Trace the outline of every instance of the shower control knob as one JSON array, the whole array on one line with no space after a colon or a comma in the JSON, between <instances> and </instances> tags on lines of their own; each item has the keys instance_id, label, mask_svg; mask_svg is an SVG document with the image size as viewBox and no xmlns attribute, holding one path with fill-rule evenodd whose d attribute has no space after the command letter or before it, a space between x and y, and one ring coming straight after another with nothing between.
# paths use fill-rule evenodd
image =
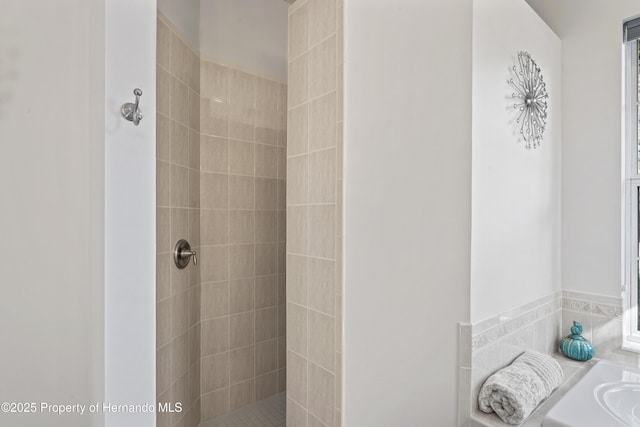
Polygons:
<instances>
[{"instance_id":1,"label":"shower control knob","mask_svg":"<svg viewBox=\"0 0 640 427\"><path fill-rule=\"evenodd\" d=\"M197 264L197 252L191 249L190 245L187 240L182 239L177 242L173 253L175 265L180 269L184 269L189 263L192 258L193 260L193 265L196 266Z\"/></svg>"}]
</instances>

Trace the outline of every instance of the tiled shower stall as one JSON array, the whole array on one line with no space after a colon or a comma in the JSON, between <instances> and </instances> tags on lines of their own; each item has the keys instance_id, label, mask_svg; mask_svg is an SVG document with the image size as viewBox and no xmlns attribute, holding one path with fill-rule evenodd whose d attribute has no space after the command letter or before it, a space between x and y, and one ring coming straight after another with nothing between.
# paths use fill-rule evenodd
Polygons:
<instances>
[{"instance_id":1,"label":"tiled shower stall","mask_svg":"<svg viewBox=\"0 0 640 427\"><path fill-rule=\"evenodd\" d=\"M340 426L342 308L342 3L335 0L298 0L289 10L288 85L254 73L202 57L197 48L190 45L168 19L159 13L157 49L157 401L183 402L183 413L158 414L158 426L196 426L203 420L221 416L286 390L288 426ZM179 270L173 263L172 252L177 240L185 238L198 253L198 265Z\"/></svg>"}]
</instances>

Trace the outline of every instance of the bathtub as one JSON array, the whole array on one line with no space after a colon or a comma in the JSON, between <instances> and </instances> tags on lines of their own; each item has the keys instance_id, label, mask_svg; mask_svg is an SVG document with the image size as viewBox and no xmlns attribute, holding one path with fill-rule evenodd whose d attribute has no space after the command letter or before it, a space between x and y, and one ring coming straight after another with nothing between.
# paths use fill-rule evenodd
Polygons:
<instances>
[{"instance_id":1,"label":"bathtub","mask_svg":"<svg viewBox=\"0 0 640 427\"><path fill-rule=\"evenodd\" d=\"M598 361L547 413L543 419L542 427L640 427L640 369L627 366L607 361Z\"/></svg>"}]
</instances>

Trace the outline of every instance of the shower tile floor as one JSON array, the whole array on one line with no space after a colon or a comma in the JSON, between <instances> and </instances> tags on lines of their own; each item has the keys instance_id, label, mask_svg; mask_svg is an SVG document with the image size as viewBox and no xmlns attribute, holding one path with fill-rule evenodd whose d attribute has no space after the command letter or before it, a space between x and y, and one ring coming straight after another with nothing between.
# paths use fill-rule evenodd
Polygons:
<instances>
[{"instance_id":1,"label":"shower tile floor","mask_svg":"<svg viewBox=\"0 0 640 427\"><path fill-rule=\"evenodd\" d=\"M198 427L285 427L286 423L286 410L285 393L281 393L243 407L222 416L209 419L202 422Z\"/></svg>"}]
</instances>

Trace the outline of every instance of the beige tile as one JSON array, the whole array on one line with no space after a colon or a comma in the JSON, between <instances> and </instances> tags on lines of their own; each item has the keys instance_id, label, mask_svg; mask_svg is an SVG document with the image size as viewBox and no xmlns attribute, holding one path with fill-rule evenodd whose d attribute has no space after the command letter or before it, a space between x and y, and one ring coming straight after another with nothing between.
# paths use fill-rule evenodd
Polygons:
<instances>
[{"instance_id":1,"label":"beige tile","mask_svg":"<svg viewBox=\"0 0 640 427\"><path fill-rule=\"evenodd\" d=\"M188 369L188 347L187 340L188 334L182 333L172 341L170 345L171 349L172 379L174 382L184 375Z\"/></svg>"},{"instance_id":2,"label":"beige tile","mask_svg":"<svg viewBox=\"0 0 640 427\"><path fill-rule=\"evenodd\" d=\"M254 376L255 354L254 346L250 346L233 350L230 353L230 379L232 385L250 379Z\"/></svg>"},{"instance_id":3,"label":"beige tile","mask_svg":"<svg viewBox=\"0 0 640 427\"><path fill-rule=\"evenodd\" d=\"M277 336L280 337L285 337L286 335L286 304L281 304L277 306L278 315L277 324Z\"/></svg>"},{"instance_id":4,"label":"beige tile","mask_svg":"<svg viewBox=\"0 0 640 427\"><path fill-rule=\"evenodd\" d=\"M200 170L200 140L201 136L199 132L190 128L189 133L189 168L193 169L197 171Z\"/></svg>"},{"instance_id":5,"label":"beige tile","mask_svg":"<svg viewBox=\"0 0 640 427\"><path fill-rule=\"evenodd\" d=\"M229 355L229 351L211 356L202 358L201 365L201 393L204 394L229 386L229 370L230 366Z\"/></svg>"},{"instance_id":6,"label":"beige tile","mask_svg":"<svg viewBox=\"0 0 640 427\"><path fill-rule=\"evenodd\" d=\"M325 427L327 426L311 414L309 412L308 417L308 422L307 426L310 427Z\"/></svg>"},{"instance_id":7,"label":"beige tile","mask_svg":"<svg viewBox=\"0 0 640 427\"><path fill-rule=\"evenodd\" d=\"M287 204L286 195L286 180L277 180L278 195L277 196L277 210L281 211L285 211L286 209Z\"/></svg>"},{"instance_id":8,"label":"beige tile","mask_svg":"<svg viewBox=\"0 0 640 427\"><path fill-rule=\"evenodd\" d=\"M286 148L287 144L287 129L286 131L287 123L287 118L286 114L282 114L280 117L280 121L282 122L285 129L282 129L278 131L278 146L285 148Z\"/></svg>"},{"instance_id":9,"label":"beige tile","mask_svg":"<svg viewBox=\"0 0 640 427\"><path fill-rule=\"evenodd\" d=\"M254 309L255 281L253 277L241 279L231 281L230 308L232 314L235 313L246 312Z\"/></svg>"},{"instance_id":10,"label":"beige tile","mask_svg":"<svg viewBox=\"0 0 640 427\"><path fill-rule=\"evenodd\" d=\"M201 245L201 226L200 209L188 209L189 223L189 227L188 240L193 248L199 248ZM196 272L200 270L196 268Z\"/></svg>"},{"instance_id":11,"label":"beige tile","mask_svg":"<svg viewBox=\"0 0 640 427\"><path fill-rule=\"evenodd\" d=\"M156 158L159 160L170 161L170 152L171 130L171 120L167 116L158 113L156 116Z\"/></svg>"},{"instance_id":12,"label":"beige tile","mask_svg":"<svg viewBox=\"0 0 640 427\"><path fill-rule=\"evenodd\" d=\"M174 296L170 300L170 309L171 327L170 325L171 333L171 338L174 339L184 333L188 329L189 313L189 303L186 292L183 292Z\"/></svg>"},{"instance_id":13,"label":"beige tile","mask_svg":"<svg viewBox=\"0 0 640 427\"><path fill-rule=\"evenodd\" d=\"M247 312L245 313L235 314L230 316L230 349L232 350L254 344L254 329L255 317L254 312Z\"/></svg>"},{"instance_id":14,"label":"beige tile","mask_svg":"<svg viewBox=\"0 0 640 427\"><path fill-rule=\"evenodd\" d=\"M330 149L312 153L309 156L309 203L313 204L318 203L335 203L336 199L336 149Z\"/></svg>"},{"instance_id":15,"label":"beige tile","mask_svg":"<svg viewBox=\"0 0 640 427\"><path fill-rule=\"evenodd\" d=\"M201 324L201 354L203 357L227 351L229 350L229 317L223 317L210 320L203 320Z\"/></svg>"},{"instance_id":16,"label":"beige tile","mask_svg":"<svg viewBox=\"0 0 640 427\"><path fill-rule=\"evenodd\" d=\"M288 102L288 87L287 83L279 83L278 106L278 112L282 115L286 115ZM284 126L282 128L286 128L286 122L284 122Z\"/></svg>"},{"instance_id":17,"label":"beige tile","mask_svg":"<svg viewBox=\"0 0 640 427\"><path fill-rule=\"evenodd\" d=\"M172 296L187 291L190 285L190 269L178 269L174 266L171 270L171 292Z\"/></svg>"},{"instance_id":18,"label":"beige tile","mask_svg":"<svg viewBox=\"0 0 640 427\"><path fill-rule=\"evenodd\" d=\"M309 307L333 316L335 303L335 262L316 258L309 258L309 272L308 303Z\"/></svg>"},{"instance_id":19,"label":"beige tile","mask_svg":"<svg viewBox=\"0 0 640 427\"><path fill-rule=\"evenodd\" d=\"M189 222L188 209L180 208L174 208L170 210L171 220L171 225L170 250L172 250L175 243L182 239L187 239L189 231Z\"/></svg>"},{"instance_id":20,"label":"beige tile","mask_svg":"<svg viewBox=\"0 0 640 427\"><path fill-rule=\"evenodd\" d=\"M188 80L188 63L189 65L188 54L189 50L185 43L174 33L171 33L170 72L185 84Z\"/></svg>"},{"instance_id":21,"label":"beige tile","mask_svg":"<svg viewBox=\"0 0 640 427\"><path fill-rule=\"evenodd\" d=\"M203 283L224 281L229 279L229 271L228 267L229 261L229 250L228 246L204 246L200 248L199 263L201 274L201 279Z\"/></svg>"},{"instance_id":22,"label":"beige tile","mask_svg":"<svg viewBox=\"0 0 640 427\"><path fill-rule=\"evenodd\" d=\"M165 69L169 70L170 66L171 32L164 22L158 18L157 23L157 63Z\"/></svg>"},{"instance_id":23,"label":"beige tile","mask_svg":"<svg viewBox=\"0 0 640 427\"><path fill-rule=\"evenodd\" d=\"M198 401L200 397L200 380L201 376L200 367L201 367L199 362L191 366L189 370L188 391L186 403L190 405L190 408L187 417L193 421L194 413L196 409L196 401ZM199 409L198 411L198 418L197 423L200 419L199 416Z\"/></svg>"},{"instance_id":24,"label":"beige tile","mask_svg":"<svg viewBox=\"0 0 640 427\"><path fill-rule=\"evenodd\" d=\"M335 322L334 318L309 309L308 314L308 359L313 362L331 371L334 369L335 357Z\"/></svg>"},{"instance_id":25,"label":"beige tile","mask_svg":"<svg viewBox=\"0 0 640 427\"><path fill-rule=\"evenodd\" d=\"M175 78L171 78L170 112L170 117L183 125L188 126L189 98L189 90L186 85Z\"/></svg>"},{"instance_id":26,"label":"beige tile","mask_svg":"<svg viewBox=\"0 0 640 427\"><path fill-rule=\"evenodd\" d=\"M229 388L224 388L214 392L206 393L201 396L202 418L206 419L222 415L229 411Z\"/></svg>"},{"instance_id":27,"label":"beige tile","mask_svg":"<svg viewBox=\"0 0 640 427\"><path fill-rule=\"evenodd\" d=\"M285 180L287 177L287 147L278 147L277 154L277 175L278 179Z\"/></svg>"},{"instance_id":28,"label":"beige tile","mask_svg":"<svg viewBox=\"0 0 640 427\"><path fill-rule=\"evenodd\" d=\"M170 413L166 412L164 413L158 413L156 417L157 421L156 427L173 427L172 416L175 415ZM172 401L171 396L171 388L167 388L162 394L157 394L157 402L167 402Z\"/></svg>"},{"instance_id":29,"label":"beige tile","mask_svg":"<svg viewBox=\"0 0 640 427\"><path fill-rule=\"evenodd\" d=\"M254 203L255 185L253 177L231 175L229 178L230 200L230 209L254 209Z\"/></svg>"},{"instance_id":30,"label":"beige tile","mask_svg":"<svg viewBox=\"0 0 640 427\"><path fill-rule=\"evenodd\" d=\"M170 220L170 208L156 208L156 253L162 253L169 252L172 248L171 249Z\"/></svg>"},{"instance_id":31,"label":"beige tile","mask_svg":"<svg viewBox=\"0 0 640 427\"><path fill-rule=\"evenodd\" d=\"M277 338L277 307L269 308L255 311L255 338L256 342Z\"/></svg>"},{"instance_id":32,"label":"beige tile","mask_svg":"<svg viewBox=\"0 0 640 427\"><path fill-rule=\"evenodd\" d=\"M309 255L324 258L334 259L335 255L335 218L336 210L335 205L317 205L309 207Z\"/></svg>"},{"instance_id":33,"label":"beige tile","mask_svg":"<svg viewBox=\"0 0 640 427\"><path fill-rule=\"evenodd\" d=\"M286 411L286 421L287 427L307 427L307 413L306 409L299 405L291 399L287 398Z\"/></svg>"},{"instance_id":34,"label":"beige tile","mask_svg":"<svg viewBox=\"0 0 640 427\"><path fill-rule=\"evenodd\" d=\"M320 96L336 89L336 37L333 36L310 50L309 55L308 75L309 97L311 99Z\"/></svg>"},{"instance_id":35,"label":"beige tile","mask_svg":"<svg viewBox=\"0 0 640 427\"><path fill-rule=\"evenodd\" d=\"M171 186L170 184L171 192L171 207L189 207L189 182L188 169L185 167L170 165L171 177Z\"/></svg>"},{"instance_id":36,"label":"beige tile","mask_svg":"<svg viewBox=\"0 0 640 427\"><path fill-rule=\"evenodd\" d=\"M200 202L203 209L225 209L229 207L229 179L228 175L208 173L201 173L201 179L200 190L201 198Z\"/></svg>"},{"instance_id":37,"label":"beige tile","mask_svg":"<svg viewBox=\"0 0 640 427\"><path fill-rule=\"evenodd\" d=\"M267 374L256 377L256 401L269 397L278 393L278 371L274 371Z\"/></svg>"},{"instance_id":38,"label":"beige tile","mask_svg":"<svg viewBox=\"0 0 640 427\"><path fill-rule=\"evenodd\" d=\"M189 52L189 65L188 69L189 75L189 79L188 83L189 87L198 93L200 92L200 59L198 53L190 49Z\"/></svg>"},{"instance_id":39,"label":"beige tile","mask_svg":"<svg viewBox=\"0 0 640 427\"><path fill-rule=\"evenodd\" d=\"M229 282L219 282L217 283L206 283L201 285L201 315L203 320L224 316L229 314Z\"/></svg>"},{"instance_id":40,"label":"beige tile","mask_svg":"<svg viewBox=\"0 0 640 427\"><path fill-rule=\"evenodd\" d=\"M261 375L272 371L276 371L277 367L277 339L257 343L255 347L256 367L256 375ZM275 383L277 384L277 379L275 379Z\"/></svg>"},{"instance_id":41,"label":"beige tile","mask_svg":"<svg viewBox=\"0 0 640 427\"><path fill-rule=\"evenodd\" d=\"M288 80L289 84L288 93L288 107L292 108L301 104L308 100L308 88L309 84L308 75L308 54L304 54L288 64Z\"/></svg>"},{"instance_id":42,"label":"beige tile","mask_svg":"<svg viewBox=\"0 0 640 427\"><path fill-rule=\"evenodd\" d=\"M278 227L277 225L278 230L277 241L284 242L286 242L286 210L279 210L277 214L278 218ZM279 189L279 194L280 192L280 187Z\"/></svg>"},{"instance_id":43,"label":"beige tile","mask_svg":"<svg viewBox=\"0 0 640 427\"><path fill-rule=\"evenodd\" d=\"M273 242L277 241L278 221L278 211L255 211L255 238L256 242L260 243Z\"/></svg>"},{"instance_id":44,"label":"beige tile","mask_svg":"<svg viewBox=\"0 0 640 427\"><path fill-rule=\"evenodd\" d=\"M245 210L235 210L229 212L230 222L230 244L239 244L254 243L254 229L255 215L253 211Z\"/></svg>"},{"instance_id":45,"label":"beige tile","mask_svg":"<svg viewBox=\"0 0 640 427\"><path fill-rule=\"evenodd\" d=\"M277 339L278 353L278 367L283 370L286 366L286 353L287 355L286 346L286 337L282 336Z\"/></svg>"},{"instance_id":46,"label":"beige tile","mask_svg":"<svg viewBox=\"0 0 640 427\"><path fill-rule=\"evenodd\" d=\"M289 351L287 354L287 397L302 405L307 406L307 382L308 378L307 374L308 368L308 361L294 352Z\"/></svg>"},{"instance_id":47,"label":"beige tile","mask_svg":"<svg viewBox=\"0 0 640 427\"><path fill-rule=\"evenodd\" d=\"M200 225L201 233L201 244L206 245L225 244L229 243L229 211L223 210L213 210L201 209L201 221Z\"/></svg>"},{"instance_id":48,"label":"beige tile","mask_svg":"<svg viewBox=\"0 0 640 427\"><path fill-rule=\"evenodd\" d=\"M278 131L272 127L267 127L261 126L255 128L255 142L258 143L271 146L278 146ZM275 113L273 116L275 117Z\"/></svg>"},{"instance_id":49,"label":"beige tile","mask_svg":"<svg viewBox=\"0 0 640 427\"><path fill-rule=\"evenodd\" d=\"M229 68L207 61L201 61L201 92L202 96L212 100L216 99L223 101L229 101Z\"/></svg>"},{"instance_id":50,"label":"beige tile","mask_svg":"<svg viewBox=\"0 0 640 427\"><path fill-rule=\"evenodd\" d=\"M286 242L283 241L278 243L277 250L277 258L278 256L277 265L277 270L278 274L282 275L286 274Z\"/></svg>"},{"instance_id":51,"label":"beige tile","mask_svg":"<svg viewBox=\"0 0 640 427\"><path fill-rule=\"evenodd\" d=\"M277 82L263 78L255 77L255 106L258 111L277 111L279 94L280 88L280 84Z\"/></svg>"},{"instance_id":52,"label":"beige tile","mask_svg":"<svg viewBox=\"0 0 640 427\"><path fill-rule=\"evenodd\" d=\"M201 309L200 304L201 288L199 284L190 287L188 291L189 307L189 325L190 331L201 320ZM195 363L195 360L192 362Z\"/></svg>"},{"instance_id":53,"label":"beige tile","mask_svg":"<svg viewBox=\"0 0 640 427\"><path fill-rule=\"evenodd\" d=\"M314 151L332 147L336 145L336 95L334 91L309 103L309 122L308 126L309 132L309 150Z\"/></svg>"},{"instance_id":54,"label":"beige tile","mask_svg":"<svg viewBox=\"0 0 640 427\"><path fill-rule=\"evenodd\" d=\"M166 299L156 303L156 348L161 348L170 342L171 336L171 317L170 319L171 308L170 299Z\"/></svg>"},{"instance_id":55,"label":"beige tile","mask_svg":"<svg viewBox=\"0 0 640 427\"><path fill-rule=\"evenodd\" d=\"M200 172L193 169L189 169L189 207L193 209L200 209Z\"/></svg>"},{"instance_id":56,"label":"beige tile","mask_svg":"<svg viewBox=\"0 0 640 427\"><path fill-rule=\"evenodd\" d=\"M159 395L163 393L170 386L171 382L171 374L170 345L165 345L156 351L156 393Z\"/></svg>"},{"instance_id":57,"label":"beige tile","mask_svg":"<svg viewBox=\"0 0 640 427\"><path fill-rule=\"evenodd\" d=\"M201 102L199 94L192 89L189 89L188 94L189 98L188 115L189 115L188 122L190 128L196 130L200 131L200 110Z\"/></svg>"},{"instance_id":58,"label":"beige tile","mask_svg":"<svg viewBox=\"0 0 640 427\"><path fill-rule=\"evenodd\" d=\"M217 99L210 99L203 96L200 100L200 129L203 134L212 136L223 137L228 137L230 106L228 102Z\"/></svg>"},{"instance_id":59,"label":"beige tile","mask_svg":"<svg viewBox=\"0 0 640 427\"><path fill-rule=\"evenodd\" d=\"M156 85L156 108L158 113L161 113L167 116L170 116L171 97L171 77L169 73L163 69L157 66Z\"/></svg>"},{"instance_id":60,"label":"beige tile","mask_svg":"<svg viewBox=\"0 0 640 427\"><path fill-rule=\"evenodd\" d=\"M233 410L237 409L252 403L255 401L255 382L252 378L252 380L237 384L232 385L230 389L230 409Z\"/></svg>"},{"instance_id":61,"label":"beige tile","mask_svg":"<svg viewBox=\"0 0 640 427\"><path fill-rule=\"evenodd\" d=\"M229 137L237 140L252 141L254 140L254 125L256 114L254 107L235 104L230 104L229 127Z\"/></svg>"},{"instance_id":62,"label":"beige tile","mask_svg":"<svg viewBox=\"0 0 640 427\"><path fill-rule=\"evenodd\" d=\"M278 278L275 276L257 276L255 280L255 305L256 309L272 307L277 306L277 290Z\"/></svg>"},{"instance_id":63,"label":"beige tile","mask_svg":"<svg viewBox=\"0 0 640 427\"><path fill-rule=\"evenodd\" d=\"M299 8L292 14L288 18L289 33L288 56L290 58L294 58L308 49L309 41L309 29L308 2Z\"/></svg>"},{"instance_id":64,"label":"beige tile","mask_svg":"<svg viewBox=\"0 0 640 427\"><path fill-rule=\"evenodd\" d=\"M325 39L333 33L336 32L336 0L314 0L309 3L309 35L310 45L313 46Z\"/></svg>"},{"instance_id":65,"label":"beige tile","mask_svg":"<svg viewBox=\"0 0 640 427\"><path fill-rule=\"evenodd\" d=\"M303 356L307 356L307 324L308 318L307 309L301 306L291 303L287 303L287 344L288 350L291 350Z\"/></svg>"},{"instance_id":66,"label":"beige tile","mask_svg":"<svg viewBox=\"0 0 640 427\"><path fill-rule=\"evenodd\" d=\"M254 76L250 74L234 69L230 69L229 74L229 79L230 99L232 104L248 106L254 106L254 92L255 88L254 83Z\"/></svg>"},{"instance_id":67,"label":"beige tile","mask_svg":"<svg viewBox=\"0 0 640 427\"><path fill-rule=\"evenodd\" d=\"M235 174L253 176L254 174L254 168L255 144L251 142L240 141L236 140L231 140L229 143L230 167L230 173Z\"/></svg>"},{"instance_id":68,"label":"beige tile","mask_svg":"<svg viewBox=\"0 0 640 427\"><path fill-rule=\"evenodd\" d=\"M162 254L156 256L156 298L158 301L170 297L170 269L173 262L171 254Z\"/></svg>"},{"instance_id":69,"label":"beige tile","mask_svg":"<svg viewBox=\"0 0 640 427\"><path fill-rule=\"evenodd\" d=\"M278 148L273 146L260 144L256 144L255 169L255 175L259 177L274 178L278 178Z\"/></svg>"},{"instance_id":70,"label":"beige tile","mask_svg":"<svg viewBox=\"0 0 640 427\"><path fill-rule=\"evenodd\" d=\"M190 328L188 332L189 336L189 361L191 367L195 364L200 364L201 354L201 326L199 316L198 317L198 323Z\"/></svg>"},{"instance_id":71,"label":"beige tile","mask_svg":"<svg viewBox=\"0 0 640 427\"><path fill-rule=\"evenodd\" d=\"M340 410L342 405L341 403L342 397L342 375L341 358L341 354L336 354L336 360L335 383L335 403L336 409Z\"/></svg>"},{"instance_id":72,"label":"beige tile","mask_svg":"<svg viewBox=\"0 0 640 427\"><path fill-rule=\"evenodd\" d=\"M282 393L286 392L286 370L285 368L278 370L278 393Z\"/></svg>"},{"instance_id":73,"label":"beige tile","mask_svg":"<svg viewBox=\"0 0 640 427\"><path fill-rule=\"evenodd\" d=\"M277 244L275 243L266 243L262 244L256 244L255 251L255 274L259 276L266 275L274 275L278 273Z\"/></svg>"},{"instance_id":74,"label":"beige tile","mask_svg":"<svg viewBox=\"0 0 640 427\"><path fill-rule=\"evenodd\" d=\"M308 402L308 409L310 414L312 414L328 426L333 426L334 418L334 407L335 379L333 374L309 362L308 371L308 387L309 391Z\"/></svg>"},{"instance_id":75,"label":"beige tile","mask_svg":"<svg viewBox=\"0 0 640 427\"><path fill-rule=\"evenodd\" d=\"M229 247L230 257L230 275L231 279L237 279L250 277L254 276L255 249L255 245L249 244L243 245L232 245Z\"/></svg>"},{"instance_id":76,"label":"beige tile","mask_svg":"<svg viewBox=\"0 0 640 427\"><path fill-rule=\"evenodd\" d=\"M305 206L290 206L287 211L287 234L288 252L301 255L305 255L307 252L308 208Z\"/></svg>"},{"instance_id":77,"label":"beige tile","mask_svg":"<svg viewBox=\"0 0 640 427\"><path fill-rule=\"evenodd\" d=\"M344 120L343 114L344 108L344 67L342 63L338 66L336 87L337 87L337 121L342 123Z\"/></svg>"},{"instance_id":78,"label":"beige tile","mask_svg":"<svg viewBox=\"0 0 640 427\"><path fill-rule=\"evenodd\" d=\"M283 273L278 275L278 287L277 285L278 290L277 295L278 293L278 303L279 305L284 304L286 304L286 275L287 274ZM284 258L285 260L285 267L286 265L286 254Z\"/></svg>"},{"instance_id":79,"label":"beige tile","mask_svg":"<svg viewBox=\"0 0 640 427\"><path fill-rule=\"evenodd\" d=\"M200 166L202 171L205 172L228 173L229 169L229 144L227 139L201 135L200 158Z\"/></svg>"},{"instance_id":80,"label":"beige tile","mask_svg":"<svg viewBox=\"0 0 640 427\"><path fill-rule=\"evenodd\" d=\"M260 210L276 210L278 206L278 199L277 195L278 187L278 183L276 179L260 178L255 178L255 209Z\"/></svg>"},{"instance_id":81,"label":"beige tile","mask_svg":"<svg viewBox=\"0 0 640 427\"><path fill-rule=\"evenodd\" d=\"M171 204L170 198L171 194L170 192L171 188L170 182L170 164L166 162L162 161L156 161L156 202L157 206L170 206Z\"/></svg>"},{"instance_id":82,"label":"beige tile","mask_svg":"<svg viewBox=\"0 0 640 427\"><path fill-rule=\"evenodd\" d=\"M290 205L308 204L308 195L309 163L309 159L308 155L302 155L300 156L292 157L288 159L288 174L289 178L287 181L287 203Z\"/></svg>"}]
</instances>

